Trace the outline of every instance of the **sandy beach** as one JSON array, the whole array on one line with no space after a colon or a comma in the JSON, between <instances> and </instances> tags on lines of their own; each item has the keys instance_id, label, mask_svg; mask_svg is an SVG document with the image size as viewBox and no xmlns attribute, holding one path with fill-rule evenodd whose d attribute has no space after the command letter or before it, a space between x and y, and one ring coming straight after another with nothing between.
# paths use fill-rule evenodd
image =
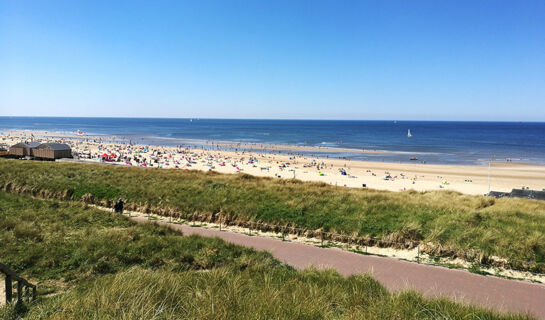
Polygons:
<instances>
[{"instance_id":1,"label":"sandy beach","mask_svg":"<svg viewBox=\"0 0 545 320\"><path fill-rule=\"evenodd\" d=\"M13 130L0 133L0 143L11 145L23 141L60 142L69 144L78 155L80 161L121 165L184 170L214 171L231 174L240 172L253 175L277 178L294 178L306 181L324 182L333 185L355 188L367 187L381 190L398 191L413 189L417 191L442 190L450 190L468 194L486 194L489 189L489 172L490 172L490 190L507 192L514 188L528 187L537 190L545 189L545 166L511 162L494 162L489 166L473 166L426 164L422 163L396 163L347 160L315 157L297 154L297 150L339 152L347 151L341 149L278 145L266 145L214 144L207 148L199 148L133 145L115 142L115 137L79 135L75 134L25 130ZM382 152L371 150L361 150L362 153ZM294 151L290 155L285 151ZM110 157L100 157L106 154ZM280 155L277 151L283 151Z\"/></svg>"}]
</instances>

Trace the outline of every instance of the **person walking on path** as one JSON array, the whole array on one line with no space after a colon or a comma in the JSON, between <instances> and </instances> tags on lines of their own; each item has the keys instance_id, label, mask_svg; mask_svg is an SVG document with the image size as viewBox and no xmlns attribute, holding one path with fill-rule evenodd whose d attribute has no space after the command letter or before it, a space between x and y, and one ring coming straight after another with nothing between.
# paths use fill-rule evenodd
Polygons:
<instances>
[{"instance_id":1,"label":"person walking on path","mask_svg":"<svg viewBox=\"0 0 545 320\"><path fill-rule=\"evenodd\" d=\"M125 203L120 197L117 202L114 206L114 212L117 213L123 214L124 203Z\"/></svg>"}]
</instances>

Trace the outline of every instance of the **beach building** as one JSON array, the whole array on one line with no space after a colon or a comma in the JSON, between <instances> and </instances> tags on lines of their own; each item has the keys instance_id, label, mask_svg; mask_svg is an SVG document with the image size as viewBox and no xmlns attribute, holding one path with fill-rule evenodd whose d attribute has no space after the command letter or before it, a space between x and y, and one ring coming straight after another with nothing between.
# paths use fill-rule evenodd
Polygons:
<instances>
[{"instance_id":1,"label":"beach building","mask_svg":"<svg viewBox=\"0 0 545 320\"><path fill-rule=\"evenodd\" d=\"M70 146L66 144L60 143L42 143L32 150L32 154L35 158L42 159L53 160L63 158L72 158L72 152Z\"/></svg>"},{"instance_id":2,"label":"beach building","mask_svg":"<svg viewBox=\"0 0 545 320\"><path fill-rule=\"evenodd\" d=\"M526 189L513 189L511 192L509 197L514 198L524 198L528 199L545 200L545 190L543 191L534 190Z\"/></svg>"},{"instance_id":3,"label":"beach building","mask_svg":"<svg viewBox=\"0 0 545 320\"><path fill-rule=\"evenodd\" d=\"M38 142L34 142L26 143L22 142L14 145L9 148L9 155L15 156L19 157L32 156L32 150L37 147L38 147L39 143Z\"/></svg>"},{"instance_id":4,"label":"beach building","mask_svg":"<svg viewBox=\"0 0 545 320\"><path fill-rule=\"evenodd\" d=\"M8 155L9 151L9 149L8 145L4 144L0 144L0 156L4 156Z\"/></svg>"},{"instance_id":5,"label":"beach building","mask_svg":"<svg viewBox=\"0 0 545 320\"><path fill-rule=\"evenodd\" d=\"M501 198L505 197L510 198L519 198L539 200L545 200L545 189L541 191L537 190L531 190L527 188L521 189L514 189L510 192L505 192L491 191L486 195L497 198Z\"/></svg>"}]
</instances>

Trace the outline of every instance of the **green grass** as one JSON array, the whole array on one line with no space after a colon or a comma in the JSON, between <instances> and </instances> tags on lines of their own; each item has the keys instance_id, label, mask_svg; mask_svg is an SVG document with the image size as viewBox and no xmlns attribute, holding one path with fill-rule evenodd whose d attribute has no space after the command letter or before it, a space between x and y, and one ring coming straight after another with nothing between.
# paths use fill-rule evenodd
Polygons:
<instances>
[{"instance_id":1,"label":"green grass","mask_svg":"<svg viewBox=\"0 0 545 320\"><path fill-rule=\"evenodd\" d=\"M43 201L34 200L24 196L10 195L0 191L0 253L1 261L17 272L23 272L26 276L39 281L43 281L62 280L63 285L98 275L115 273L135 265L153 268L165 268L171 271L196 270L208 269L228 264L232 265L238 263L245 264L252 259L258 259L264 263L277 264L268 254L255 252L249 249L232 245L218 239L210 239L193 236L181 238L177 232L151 224L138 225L126 219L75 202ZM59 289L58 282L53 281L51 287L47 284L40 289L52 292Z\"/></svg>"},{"instance_id":2,"label":"green grass","mask_svg":"<svg viewBox=\"0 0 545 320\"><path fill-rule=\"evenodd\" d=\"M6 160L2 159L0 163L1 187L10 191L80 200L91 195L97 204L123 197L133 209L154 211L159 214L189 217L195 214L202 218L220 213L232 222L253 221L296 226L312 230L321 230L368 237L378 237L386 240L421 242L423 251L437 255L454 255L472 259L493 255L511 259L545 262L545 202L521 199L494 199L481 196L464 195L448 191L418 192L412 191L394 192L336 187L320 183L308 183L300 181L255 177L243 174L229 175L209 172L149 169L95 165Z\"/></svg>"},{"instance_id":3,"label":"green grass","mask_svg":"<svg viewBox=\"0 0 545 320\"><path fill-rule=\"evenodd\" d=\"M33 199L28 197L0 192L0 259L23 276L38 284L39 299L29 305L0 307L0 319L113 319L530 319L525 316L508 315L502 316L486 310L454 303L445 299L426 299L414 292L390 293L369 275L361 275L343 279L337 272L311 270L297 271L276 261L270 254L228 244L220 240L195 236L183 237L166 228L147 224L136 224L123 217L88 207L80 203Z\"/></svg>"}]
</instances>

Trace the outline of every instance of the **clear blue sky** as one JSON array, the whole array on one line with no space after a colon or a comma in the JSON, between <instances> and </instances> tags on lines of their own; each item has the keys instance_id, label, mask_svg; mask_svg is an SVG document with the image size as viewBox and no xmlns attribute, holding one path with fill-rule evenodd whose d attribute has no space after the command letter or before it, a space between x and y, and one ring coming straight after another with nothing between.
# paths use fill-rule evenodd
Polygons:
<instances>
[{"instance_id":1,"label":"clear blue sky","mask_svg":"<svg viewBox=\"0 0 545 320\"><path fill-rule=\"evenodd\" d=\"M353 119L490 120L545 121L545 1L317 1L170 1L0 1L0 115L172 117Z\"/></svg>"}]
</instances>

